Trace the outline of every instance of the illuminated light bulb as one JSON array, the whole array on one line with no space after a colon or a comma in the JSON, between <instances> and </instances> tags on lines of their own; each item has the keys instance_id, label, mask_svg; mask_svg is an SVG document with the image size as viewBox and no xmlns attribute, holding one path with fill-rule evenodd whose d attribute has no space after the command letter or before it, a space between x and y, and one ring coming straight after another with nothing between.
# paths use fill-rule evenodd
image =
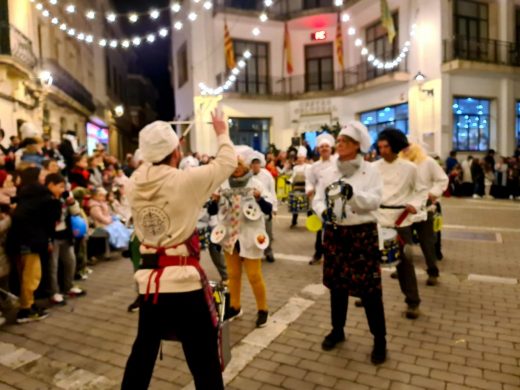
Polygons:
<instances>
[{"instance_id":1,"label":"illuminated light bulb","mask_svg":"<svg viewBox=\"0 0 520 390\"><path fill-rule=\"evenodd\" d=\"M240 60L237 65L241 68L244 68L246 66L246 62L244 60Z\"/></svg>"},{"instance_id":2,"label":"illuminated light bulb","mask_svg":"<svg viewBox=\"0 0 520 390\"><path fill-rule=\"evenodd\" d=\"M130 17L128 18L131 23L136 23L138 21L139 17L136 13L134 13L128 16Z\"/></svg>"},{"instance_id":3,"label":"illuminated light bulb","mask_svg":"<svg viewBox=\"0 0 520 390\"><path fill-rule=\"evenodd\" d=\"M254 29L253 27L252 34L255 36L259 36L261 32L259 28L257 27L255 27Z\"/></svg>"},{"instance_id":4,"label":"illuminated light bulb","mask_svg":"<svg viewBox=\"0 0 520 390\"><path fill-rule=\"evenodd\" d=\"M377 66L378 69L382 69L384 67L383 63L379 63Z\"/></svg>"},{"instance_id":5,"label":"illuminated light bulb","mask_svg":"<svg viewBox=\"0 0 520 390\"><path fill-rule=\"evenodd\" d=\"M265 7L269 7L273 5L273 0L264 0L264 3Z\"/></svg>"},{"instance_id":6,"label":"illuminated light bulb","mask_svg":"<svg viewBox=\"0 0 520 390\"><path fill-rule=\"evenodd\" d=\"M75 36L76 32L74 28L72 28L68 30L67 33L70 36Z\"/></svg>"},{"instance_id":7,"label":"illuminated light bulb","mask_svg":"<svg viewBox=\"0 0 520 390\"><path fill-rule=\"evenodd\" d=\"M117 17L116 14L112 13L109 13L106 17L107 21L110 23L116 22L115 21Z\"/></svg>"},{"instance_id":8,"label":"illuminated light bulb","mask_svg":"<svg viewBox=\"0 0 520 390\"><path fill-rule=\"evenodd\" d=\"M248 50L246 50L243 54L244 58L248 59L251 58L252 55L250 51Z\"/></svg>"},{"instance_id":9,"label":"illuminated light bulb","mask_svg":"<svg viewBox=\"0 0 520 390\"><path fill-rule=\"evenodd\" d=\"M86 16L87 18L92 20L96 18L95 17L96 14L94 10L89 10L86 14Z\"/></svg>"},{"instance_id":10,"label":"illuminated light bulb","mask_svg":"<svg viewBox=\"0 0 520 390\"><path fill-rule=\"evenodd\" d=\"M259 18L261 22L266 22L268 19L268 17L266 13L264 12L260 14Z\"/></svg>"},{"instance_id":11,"label":"illuminated light bulb","mask_svg":"<svg viewBox=\"0 0 520 390\"><path fill-rule=\"evenodd\" d=\"M411 45L410 41L406 41L405 44L405 46L409 47Z\"/></svg>"},{"instance_id":12,"label":"illuminated light bulb","mask_svg":"<svg viewBox=\"0 0 520 390\"><path fill-rule=\"evenodd\" d=\"M181 30L183 26L183 23L179 21L177 21L176 23L175 21L174 28L177 30Z\"/></svg>"},{"instance_id":13,"label":"illuminated light bulb","mask_svg":"<svg viewBox=\"0 0 520 390\"><path fill-rule=\"evenodd\" d=\"M166 37L168 34L168 30L167 28L163 28L159 30L159 35L162 37Z\"/></svg>"},{"instance_id":14,"label":"illuminated light bulb","mask_svg":"<svg viewBox=\"0 0 520 390\"><path fill-rule=\"evenodd\" d=\"M121 42L121 46L124 48L128 48L130 45L130 41L128 40L124 40Z\"/></svg>"},{"instance_id":15,"label":"illuminated light bulb","mask_svg":"<svg viewBox=\"0 0 520 390\"><path fill-rule=\"evenodd\" d=\"M207 10L211 10L213 6L213 3L210 1L205 1L203 5L203 7Z\"/></svg>"},{"instance_id":16,"label":"illuminated light bulb","mask_svg":"<svg viewBox=\"0 0 520 390\"><path fill-rule=\"evenodd\" d=\"M85 39L85 35L84 33L80 33L77 35L77 39L81 41L83 41Z\"/></svg>"},{"instance_id":17,"label":"illuminated light bulb","mask_svg":"<svg viewBox=\"0 0 520 390\"><path fill-rule=\"evenodd\" d=\"M50 15L49 11L45 9L45 10L42 11L42 16L47 18L47 17L51 16Z\"/></svg>"},{"instance_id":18,"label":"illuminated light bulb","mask_svg":"<svg viewBox=\"0 0 520 390\"><path fill-rule=\"evenodd\" d=\"M51 23L55 25L59 24L59 22L58 18L54 17L51 19Z\"/></svg>"},{"instance_id":19,"label":"illuminated light bulb","mask_svg":"<svg viewBox=\"0 0 520 390\"><path fill-rule=\"evenodd\" d=\"M99 41L99 46L104 47L107 45L107 41L106 39L102 39L100 40Z\"/></svg>"},{"instance_id":20,"label":"illuminated light bulb","mask_svg":"<svg viewBox=\"0 0 520 390\"><path fill-rule=\"evenodd\" d=\"M341 18L342 22L346 22L350 21L350 15L346 13L344 13Z\"/></svg>"},{"instance_id":21,"label":"illuminated light bulb","mask_svg":"<svg viewBox=\"0 0 520 390\"><path fill-rule=\"evenodd\" d=\"M379 59L374 59L373 64L375 66L377 66L381 63Z\"/></svg>"},{"instance_id":22,"label":"illuminated light bulb","mask_svg":"<svg viewBox=\"0 0 520 390\"><path fill-rule=\"evenodd\" d=\"M154 42L156 38L154 34L149 34L146 38L147 42L152 43Z\"/></svg>"},{"instance_id":23,"label":"illuminated light bulb","mask_svg":"<svg viewBox=\"0 0 520 390\"><path fill-rule=\"evenodd\" d=\"M368 50L365 46L361 51L361 55L365 56L366 55L368 54Z\"/></svg>"},{"instance_id":24,"label":"illuminated light bulb","mask_svg":"<svg viewBox=\"0 0 520 390\"><path fill-rule=\"evenodd\" d=\"M173 3L171 7L171 11L177 13L181 10L181 5L178 3Z\"/></svg>"},{"instance_id":25,"label":"illuminated light bulb","mask_svg":"<svg viewBox=\"0 0 520 390\"><path fill-rule=\"evenodd\" d=\"M218 95L221 94L223 92L223 88L221 87L217 87L219 88L216 88L214 92L216 92L214 93Z\"/></svg>"},{"instance_id":26,"label":"illuminated light bulb","mask_svg":"<svg viewBox=\"0 0 520 390\"><path fill-rule=\"evenodd\" d=\"M367 59L369 62L372 62L374 59L375 58L374 55L370 54Z\"/></svg>"},{"instance_id":27,"label":"illuminated light bulb","mask_svg":"<svg viewBox=\"0 0 520 390\"><path fill-rule=\"evenodd\" d=\"M348 35L355 35L356 31L357 30L353 27L350 27L348 30Z\"/></svg>"},{"instance_id":28,"label":"illuminated light bulb","mask_svg":"<svg viewBox=\"0 0 520 390\"><path fill-rule=\"evenodd\" d=\"M117 40L114 40L110 41L110 47L113 48L117 48L118 46L118 42Z\"/></svg>"},{"instance_id":29,"label":"illuminated light bulb","mask_svg":"<svg viewBox=\"0 0 520 390\"><path fill-rule=\"evenodd\" d=\"M93 35L90 34L85 37L85 42L87 42L89 44L93 42L93 39L94 41Z\"/></svg>"},{"instance_id":30,"label":"illuminated light bulb","mask_svg":"<svg viewBox=\"0 0 520 390\"><path fill-rule=\"evenodd\" d=\"M67 25L64 23L62 23L59 28L61 29L59 30L66 31L67 29Z\"/></svg>"},{"instance_id":31,"label":"illuminated light bulb","mask_svg":"<svg viewBox=\"0 0 520 390\"><path fill-rule=\"evenodd\" d=\"M142 40L140 39L142 38L136 37L132 39L132 42L134 46L138 46L140 45Z\"/></svg>"},{"instance_id":32,"label":"illuminated light bulb","mask_svg":"<svg viewBox=\"0 0 520 390\"><path fill-rule=\"evenodd\" d=\"M404 54L405 53L409 51L409 48L408 47L404 47L403 50Z\"/></svg>"},{"instance_id":33,"label":"illuminated light bulb","mask_svg":"<svg viewBox=\"0 0 520 390\"><path fill-rule=\"evenodd\" d=\"M191 21L195 21L197 18L198 17L196 13L194 12L190 12L188 16L188 19Z\"/></svg>"},{"instance_id":34,"label":"illuminated light bulb","mask_svg":"<svg viewBox=\"0 0 520 390\"><path fill-rule=\"evenodd\" d=\"M335 0L334 2L335 6L340 7L343 5L343 0Z\"/></svg>"},{"instance_id":35,"label":"illuminated light bulb","mask_svg":"<svg viewBox=\"0 0 520 390\"><path fill-rule=\"evenodd\" d=\"M236 81L236 76L234 75L230 75L229 77L229 81L234 82Z\"/></svg>"},{"instance_id":36,"label":"illuminated light bulb","mask_svg":"<svg viewBox=\"0 0 520 390\"><path fill-rule=\"evenodd\" d=\"M36 4L36 9L41 11L43 8L43 4L39 3Z\"/></svg>"},{"instance_id":37,"label":"illuminated light bulb","mask_svg":"<svg viewBox=\"0 0 520 390\"><path fill-rule=\"evenodd\" d=\"M52 5L56 5L58 1L56 0L51 0L48 2ZM31 0L31 2L34 2L34 0Z\"/></svg>"},{"instance_id":38,"label":"illuminated light bulb","mask_svg":"<svg viewBox=\"0 0 520 390\"><path fill-rule=\"evenodd\" d=\"M359 38L358 37L355 41L355 46L358 47L362 45L362 40Z\"/></svg>"},{"instance_id":39,"label":"illuminated light bulb","mask_svg":"<svg viewBox=\"0 0 520 390\"><path fill-rule=\"evenodd\" d=\"M232 71L232 72L235 76L239 74L240 72L241 71L237 68L233 68Z\"/></svg>"},{"instance_id":40,"label":"illuminated light bulb","mask_svg":"<svg viewBox=\"0 0 520 390\"><path fill-rule=\"evenodd\" d=\"M193 2L198 4L200 1L201 0L193 0Z\"/></svg>"},{"instance_id":41,"label":"illuminated light bulb","mask_svg":"<svg viewBox=\"0 0 520 390\"><path fill-rule=\"evenodd\" d=\"M150 11L150 17L155 20L156 19L158 19L160 15L160 12L157 10L155 9Z\"/></svg>"},{"instance_id":42,"label":"illuminated light bulb","mask_svg":"<svg viewBox=\"0 0 520 390\"><path fill-rule=\"evenodd\" d=\"M72 4L68 4L70 5L67 5L65 9L66 11L66 12L70 13L74 13L76 10L75 6Z\"/></svg>"}]
</instances>

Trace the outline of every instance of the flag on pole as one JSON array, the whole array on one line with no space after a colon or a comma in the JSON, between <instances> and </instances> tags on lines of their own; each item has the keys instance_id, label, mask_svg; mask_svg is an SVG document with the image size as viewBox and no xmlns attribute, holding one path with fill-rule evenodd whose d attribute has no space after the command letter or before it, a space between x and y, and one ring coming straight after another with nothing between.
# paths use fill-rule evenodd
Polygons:
<instances>
[{"instance_id":1,"label":"flag on pole","mask_svg":"<svg viewBox=\"0 0 520 390\"><path fill-rule=\"evenodd\" d=\"M287 23L285 23L284 38L284 50L286 65L286 70L289 75L293 73L293 68L292 57L291 48L290 37L288 28Z\"/></svg>"},{"instance_id":2,"label":"flag on pole","mask_svg":"<svg viewBox=\"0 0 520 390\"><path fill-rule=\"evenodd\" d=\"M393 18L388 5L387 0L381 0L381 21L382 25L387 31L388 39L390 43L392 43L396 35L396 33Z\"/></svg>"},{"instance_id":3,"label":"flag on pole","mask_svg":"<svg viewBox=\"0 0 520 390\"><path fill-rule=\"evenodd\" d=\"M336 40L336 50L337 54L338 62L342 70L344 69L343 48L343 39L342 28L341 23L340 14L338 11L337 18Z\"/></svg>"},{"instance_id":4,"label":"flag on pole","mask_svg":"<svg viewBox=\"0 0 520 390\"><path fill-rule=\"evenodd\" d=\"M234 56L233 43L228 30L227 21L225 21L224 28L224 41L225 51L226 65L228 69L229 70L230 70L236 67L235 57Z\"/></svg>"}]
</instances>

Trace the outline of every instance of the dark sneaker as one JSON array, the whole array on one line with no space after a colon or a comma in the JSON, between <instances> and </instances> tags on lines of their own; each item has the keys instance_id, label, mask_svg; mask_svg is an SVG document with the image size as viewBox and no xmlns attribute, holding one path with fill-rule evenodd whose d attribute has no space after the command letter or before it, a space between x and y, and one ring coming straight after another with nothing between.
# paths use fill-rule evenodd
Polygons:
<instances>
[{"instance_id":1,"label":"dark sneaker","mask_svg":"<svg viewBox=\"0 0 520 390\"><path fill-rule=\"evenodd\" d=\"M395 271L391 273L390 276L392 279L398 279L398 275L397 271Z\"/></svg>"},{"instance_id":2,"label":"dark sneaker","mask_svg":"<svg viewBox=\"0 0 520 390\"><path fill-rule=\"evenodd\" d=\"M259 328L265 327L267 325L268 315L268 311L259 310L258 313L256 323L256 327Z\"/></svg>"},{"instance_id":3,"label":"dark sneaker","mask_svg":"<svg viewBox=\"0 0 520 390\"><path fill-rule=\"evenodd\" d=\"M418 318L420 314L419 310L419 306L410 306L410 304L407 308L406 312L405 310L405 315L407 319L416 319Z\"/></svg>"},{"instance_id":4,"label":"dark sneaker","mask_svg":"<svg viewBox=\"0 0 520 390\"><path fill-rule=\"evenodd\" d=\"M372 364L377 365L384 363L386 360L387 351L386 348L386 340L387 339L384 338L380 339L375 339L373 349L371 355L371 360Z\"/></svg>"},{"instance_id":5,"label":"dark sneaker","mask_svg":"<svg viewBox=\"0 0 520 390\"><path fill-rule=\"evenodd\" d=\"M364 305L362 300L361 299L357 299L355 302L355 306L358 307L363 307Z\"/></svg>"},{"instance_id":6,"label":"dark sneaker","mask_svg":"<svg viewBox=\"0 0 520 390\"><path fill-rule=\"evenodd\" d=\"M225 321L226 320L232 321L242 316L243 312L241 308L237 309L234 308L230 306L226 313L225 317Z\"/></svg>"},{"instance_id":7,"label":"dark sneaker","mask_svg":"<svg viewBox=\"0 0 520 390\"><path fill-rule=\"evenodd\" d=\"M428 286L436 286L438 283L438 277L434 276L428 276L428 278L426 284Z\"/></svg>"},{"instance_id":8,"label":"dark sneaker","mask_svg":"<svg viewBox=\"0 0 520 390\"><path fill-rule=\"evenodd\" d=\"M342 342L345 341L345 336L343 332L340 333L333 330L326 336L325 337L323 341L321 346L323 350L328 351L329 351L335 348L337 344Z\"/></svg>"},{"instance_id":9,"label":"dark sneaker","mask_svg":"<svg viewBox=\"0 0 520 390\"><path fill-rule=\"evenodd\" d=\"M66 305L66 303L67 303L62 294L56 293L58 294L55 294L49 299L52 304L54 305L61 306Z\"/></svg>"},{"instance_id":10,"label":"dark sneaker","mask_svg":"<svg viewBox=\"0 0 520 390\"><path fill-rule=\"evenodd\" d=\"M77 297L85 296L86 295L86 291L78 287L73 287L68 291L67 295L72 298Z\"/></svg>"},{"instance_id":11,"label":"dark sneaker","mask_svg":"<svg viewBox=\"0 0 520 390\"><path fill-rule=\"evenodd\" d=\"M270 263L274 263L275 261L275 259L273 255L269 255L265 257L265 260Z\"/></svg>"},{"instance_id":12,"label":"dark sneaker","mask_svg":"<svg viewBox=\"0 0 520 390\"><path fill-rule=\"evenodd\" d=\"M136 312L139 310L140 304L140 297L138 296L134 302L128 306L127 311L130 312Z\"/></svg>"},{"instance_id":13,"label":"dark sneaker","mask_svg":"<svg viewBox=\"0 0 520 390\"><path fill-rule=\"evenodd\" d=\"M38 309L33 308L29 309L20 309L17 315L16 321L18 324L22 324L41 320L46 318L50 315L49 314L46 310L42 309Z\"/></svg>"}]
</instances>

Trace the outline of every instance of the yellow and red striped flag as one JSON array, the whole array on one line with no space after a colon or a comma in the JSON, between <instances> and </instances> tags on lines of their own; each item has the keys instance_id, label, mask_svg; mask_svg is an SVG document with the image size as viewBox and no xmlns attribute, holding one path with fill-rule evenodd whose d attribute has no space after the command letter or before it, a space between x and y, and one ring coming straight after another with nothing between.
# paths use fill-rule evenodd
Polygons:
<instances>
[{"instance_id":1,"label":"yellow and red striped flag","mask_svg":"<svg viewBox=\"0 0 520 390\"><path fill-rule=\"evenodd\" d=\"M395 27L394 25L394 21L388 5L387 0L381 0L381 21L382 25L387 31L388 39L390 43L392 43L396 35Z\"/></svg>"},{"instance_id":2,"label":"yellow and red striped flag","mask_svg":"<svg viewBox=\"0 0 520 390\"><path fill-rule=\"evenodd\" d=\"M225 21L224 28L224 43L225 51L226 65L229 70L230 70L236 67L235 57L234 56L233 43L230 35L228 30L227 21Z\"/></svg>"},{"instance_id":3,"label":"yellow and red striped flag","mask_svg":"<svg viewBox=\"0 0 520 390\"><path fill-rule=\"evenodd\" d=\"M289 75L293 73L293 69L292 56L290 38L288 27L286 22L285 24L284 37L284 51L286 63L286 68L287 72Z\"/></svg>"},{"instance_id":4,"label":"yellow and red striped flag","mask_svg":"<svg viewBox=\"0 0 520 390\"><path fill-rule=\"evenodd\" d=\"M342 70L344 69L343 47L343 39L342 28L341 23L340 14L338 11L337 18L336 40L336 49L338 62Z\"/></svg>"}]
</instances>

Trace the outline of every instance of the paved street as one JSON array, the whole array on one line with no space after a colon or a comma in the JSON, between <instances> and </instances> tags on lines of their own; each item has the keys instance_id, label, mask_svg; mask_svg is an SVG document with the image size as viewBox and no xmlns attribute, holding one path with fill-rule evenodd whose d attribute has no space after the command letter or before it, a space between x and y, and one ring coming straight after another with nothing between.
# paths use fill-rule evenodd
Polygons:
<instances>
[{"instance_id":1,"label":"paved street","mask_svg":"<svg viewBox=\"0 0 520 390\"><path fill-rule=\"evenodd\" d=\"M397 283L385 270L383 283L389 354L386 364L376 367L368 361L372 343L363 309L354 307L352 298L349 309L346 342L331 352L321 351L320 343L329 330L329 305L327 292L320 286L321 268L306 264L313 250L314 236L303 228L304 218L300 217L299 228L290 231L288 215L281 215L276 218L274 250L280 256L274 264L264 264L270 310L274 317L267 328L255 330L256 309L249 286L244 275L243 300L244 316L230 324L234 357L225 375L229 389L393 389L484 389L511 390L520 389L520 284L520 206L520 202L446 199L444 203L444 259L440 264L441 272L440 285L426 288L423 259L418 251L415 259L422 301L422 316L413 322L402 315L405 306ZM118 387L136 330L137 314L127 313L126 308L135 296L130 262L123 258L97 264L90 279L82 284L88 291L87 297L72 301L65 307L53 308L50 318L38 323L5 326L0 331L0 389L114 389ZM166 342L163 347L163 359L157 362L151 389L190 389L191 377L178 344ZM216 277L216 271L206 257L204 263L211 277Z\"/></svg>"}]
</instances>

